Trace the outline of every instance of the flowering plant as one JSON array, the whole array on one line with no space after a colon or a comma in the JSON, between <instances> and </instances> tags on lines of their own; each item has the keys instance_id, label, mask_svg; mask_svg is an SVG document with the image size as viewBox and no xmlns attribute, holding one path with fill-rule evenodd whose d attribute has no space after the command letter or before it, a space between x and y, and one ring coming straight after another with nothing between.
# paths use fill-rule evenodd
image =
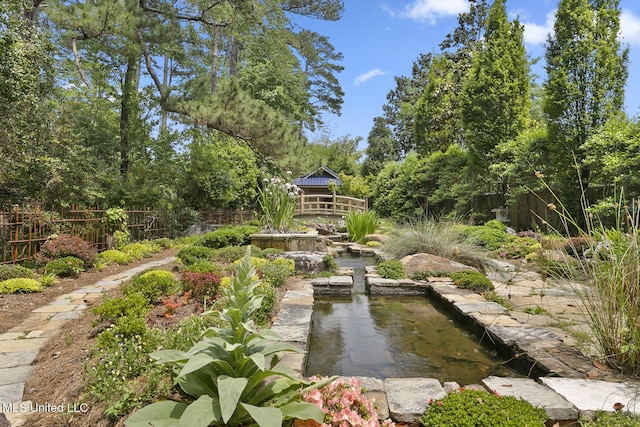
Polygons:
<instances>
[{"instance_id":1,"label":"flowering plant","mask_svg":"<svg viewBox=\"0 0 640 427\"><path fill-rule=\"evenodd\" d=\"M263 226L271 232L276 232L283 233L287 232L292 222L296 207L298 197L301 192L300 188L295 185L290 183L279 177L272 177L263 179L263 188L258 188L259 196L259 203L263 213L262 220Z\"/></svg>"},{"instance_id":2,"label":"flowering plant","mask_svg":"<svg viewBox=\"0 0 640 427\"><path fill-rule=\"evenodd\" d=\"M349 378L339 378L320 388L311 390L305 393L303 397L305 401L316 404L323 410L325 416L322 424L312 420L297 420L293 423L295 427L347 427L351 426L366 427L395 427L394 423L389 419L380 423L373 402L364 395L359 381L355 377ZM318 381L322 378L312 377L310 381Z\"/></svg>"}]
</instances>

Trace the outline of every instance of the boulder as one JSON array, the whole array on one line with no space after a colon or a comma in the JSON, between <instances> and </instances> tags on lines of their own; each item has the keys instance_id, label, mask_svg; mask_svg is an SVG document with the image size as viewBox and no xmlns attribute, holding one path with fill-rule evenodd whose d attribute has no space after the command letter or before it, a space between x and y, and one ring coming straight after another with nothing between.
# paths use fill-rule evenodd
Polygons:
<instances>
[{"instance_id":1,"label":"boulder","mask_svg":"<svg viewBox=\"0 0 640 427\"><path fill-rule=\"evenodd\" d=\"M452 260L431 254L421 253L417 254L405 256L401 259L405 272L409 276L415 272L420 271L445 272L455 272L465 270L478 270L473 267L462 264Z\"/></svg>"},{"instance_id":2,"label":"boulder","mask_svg":"<svg viewBox=\"0 0 640 427\"><path fill-rule=\"evenodd\" d=\"M373 234L368 234L365 236L365 240L368 241L374 241L382 243L386 242L389 238L389 236L383 234L375 233L371 233Z\"/></svg>"},{"instance_id":3,"label":"boulder","mask_svg":"<svg viewBox=\"0 0 640 427\"><path fill-rule=\"evenodd\" d=\"M296 251L294 252L287 252L281 255L285 258L294 260L296 271L306 273L319 273L325 269L323 258L326 254L325 252L314 252Z\"/></svg>"}]
</instances>

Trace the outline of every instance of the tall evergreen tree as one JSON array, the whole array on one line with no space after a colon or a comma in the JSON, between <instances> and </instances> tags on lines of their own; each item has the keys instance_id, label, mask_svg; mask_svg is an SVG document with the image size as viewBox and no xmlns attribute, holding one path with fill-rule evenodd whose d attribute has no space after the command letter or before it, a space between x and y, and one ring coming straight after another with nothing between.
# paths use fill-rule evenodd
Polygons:
<instances>
[{"instance_id":1,"label":"tall evergreen tree","mask_svg":"<svg viewBox=\"0 0 640 427\"><path fill-rule=\"evenodd\" d=\"M395 141L392 136L391 131L386 120L382 117L376 117L374 120L374 125L369 134L367 140L367 147L365 151L366 157L362 164L361 171L361 176L373 175L377 175L382 169L387 162L400 160L401 154Z\"/></svg>"},{"instance_id":2,"label":"tall evergreen tree","mask_svg":"<svg viewBox=\"0 0 640 427\"><path fill-rule=\"evenodd\" d=\"M546 155L555 170L554 182L575 213L578 209L581 192L589 183L589 168L582 162L585 157L583 145L604 123L623 107L624 89L628 74L628 47L623 46L618 37L620 26L619 0L560 0L557 11L553 34L549 37L546 47L546 59L547 79L544 86L544 111L546 116L549 136L549 144ZM583 189L575 176L576 163L580 170Z\"/></svg>"},{"instance_id":3,"label":"tall evergreen tree","mask_svg":"<svg viewBox=\"0 0 640 427\"><path fill-rule=\"evenodd\" d=\"M460 113L464 129L464 141L479 169L484 170L495 158L494 148L500 143L515 139L525 126L530 106L529 85L529 67L523 40L524 27L516 20L508 22L504 0L495 0L489 11L485 26L483 42L477 49L473 59L471 68L464 80L460 102Z\"/></svg>"}]
</instances>

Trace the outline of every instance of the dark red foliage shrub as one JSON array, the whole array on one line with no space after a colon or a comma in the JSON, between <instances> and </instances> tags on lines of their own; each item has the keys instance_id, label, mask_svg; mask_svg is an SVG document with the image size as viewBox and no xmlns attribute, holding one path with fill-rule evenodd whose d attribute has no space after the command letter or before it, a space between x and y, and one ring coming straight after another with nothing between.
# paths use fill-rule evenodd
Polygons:
<instances>
[{"instance_id":1,"label":"dark red foliage shrub","mask_svg":"<svg viewBox=\"0 0 640 427\"><path fill-rule=\"evenodd\" d=\"M40 265L46 264L50 261L69 256L73 256L82 259L85 267L91 266L95 259L97 252L92 244L78 237L67 235L61 235L47 241L41 246L40 251L36 254L35 259L36 263Z\"/></svg>"},{"instance_id":2,"label":"dark red foliage shrub","mask_svg":"<svg viewBox=\"0 0 640 427\"><path fill-rule=\"evenodd\" d=\"M198 272L184 272L182 278L183 288L185 292L192 292L193 298L199 300L206 296L213 296L217 293L221 280L221 276L218 274L207 272L200 273Z\"/></svg>"}]
</instances>

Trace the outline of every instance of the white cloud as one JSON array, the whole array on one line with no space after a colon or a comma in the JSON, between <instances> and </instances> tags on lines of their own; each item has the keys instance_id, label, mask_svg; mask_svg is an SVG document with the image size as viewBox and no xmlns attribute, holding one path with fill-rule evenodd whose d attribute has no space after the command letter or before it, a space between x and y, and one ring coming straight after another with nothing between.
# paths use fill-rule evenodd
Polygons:
<instances>
[{"instance_id":1,"label":"white cloud","mask_svg":"<svg viewBox=\"0 0 640 427\"><path fill-rule=\"evenodd\" d=\"M367 72L356 77L355 82L354 80L354 85L357 86L377 76L384 75L386 74L386 72L379 69L374 69Z\"/></svg>"},{"instance_id":2,"label":"white cloud","mask_svg":"<svg viewBox=\"0 0 640 427\"><path fill-rule=\"evenodd\" d=\"M546 41L549 34L553 33L553 28L555 21L556 10L554 9L546 15L545 23L542 25L531 22L522 22L525 28L524 35L524 40L526 44L533 45L538 45Z\"/></svg>"},{"instance_id":3,"label":"white cloud","mask_svg":"<svg viewBox=\"0 0 640 427\"><path fill-rule=\"evenodd\" d=\"M628 11L624 10L621 12L620 21L621 31L620 31L623 41L632 45L635 44L637 45L640 44L640 18Z\"/></svg>"},{"instance_id":4,"label":"white cloud","mask_svg":"<svg viewBox=\"0 0 640 427\"><path fill-rule=\"evenodd\" d=\"M392 16L397 16L417 21L425 21L432 25L436 23L437 19L444 16L456 16L461 13L469 10L469 4L468 0L414 0L408 4L401 11L384 5L383 9Z\"/></svg>"}]
</instances>

